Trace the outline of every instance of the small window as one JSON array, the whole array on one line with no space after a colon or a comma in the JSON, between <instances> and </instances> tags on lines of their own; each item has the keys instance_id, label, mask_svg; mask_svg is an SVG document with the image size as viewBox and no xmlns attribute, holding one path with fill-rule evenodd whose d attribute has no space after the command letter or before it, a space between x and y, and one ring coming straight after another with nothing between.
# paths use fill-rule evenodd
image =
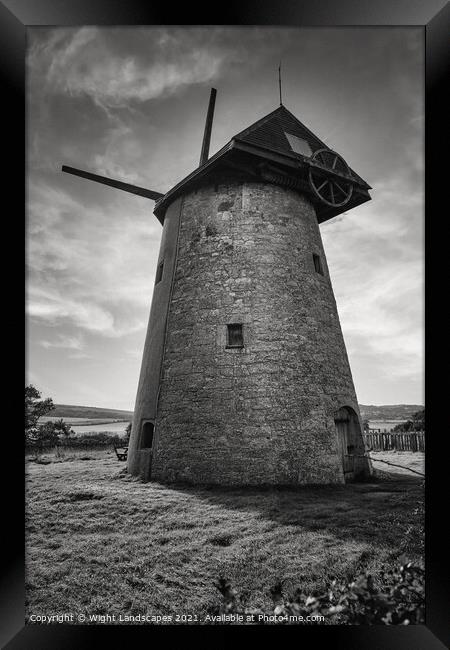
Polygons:
<instances>
[{"instance_id":1,"label":"small window","mask_svg":"<svg viewBox=\"0 0 450 650\"><path fill-rule=\"evenodd\" d=\"M244 347L243 336L243 324L227 324L227 346L225 347L231 348L235 348L239 347L240 348Z\"/></svg>"},{"instance_id":2,"label":"small window","mask_svg":"<svg viewBox=\"0 0 450 650\"><path fill-rule=\"evenodd\" d=\"M154 425L151 421L147 421L142 424L141 440L140 449L151 449L153 444Z\"/></svg>"},{"instance_id":3,"label":"small window","mask_svg":"<svg viewBox=\"0 0 450 650\"><path fill-rule=\"evenodd\" d=\"M156 275L155 284L157 284L161 281L163 274L164 261L163 261L158 265Z\"/></svg>"},{"instance_id":4,"label":"small window","mask_svg":"<svg viewBox=\"0 0 450 650\"><path fill-rule=\"evenodd\" d=\"M294 135L285 132L285 135L289 143L292 150L296 153L298 153L304 156L311 157L312 153L311 147L307 141Z\"/></svg>"},{"instance_id":5,"label":"small window","mask_svg":"<svg viewBox=\"0 0 450 650\"><path fill-rule=\"evenodd\" d=\"M314 267L315 267L316 272L322 274L320 275L324 275L323 268L320 256L316 254L313 254Z\"/></svg>"}]
</instances>

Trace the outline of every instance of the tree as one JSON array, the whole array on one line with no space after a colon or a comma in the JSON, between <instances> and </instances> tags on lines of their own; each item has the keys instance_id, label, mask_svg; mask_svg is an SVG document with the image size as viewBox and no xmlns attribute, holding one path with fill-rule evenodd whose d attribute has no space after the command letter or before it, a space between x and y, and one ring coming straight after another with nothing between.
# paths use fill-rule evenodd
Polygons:
<instances>
[{"instance_id":1,"label":"tree","mask_svg":"<svg viewBox=\"0 0 450 650\"><path fill-rule=\"evenodd\" d=\"M55 407L51 398L41 400L41 392L31 384L25 387L25 435L27 439L36 434L38 427L38 420L55 408Z\"/></svg>"},{"instance_id":2,"label":"tree","mask_svg":"<svg viewBox=\"0 0 450 650\"><path fill-rule=\"evenodd\" d=\"M410 420L408 420L394 427L393 431L400 432L421 431L425 431L425 409L417 412L412 415Z\"/></svg>"},{"instance_id":3,"label":"tree","mask_svg":"<svg viewBox=\"0 0 450 650\"><path fill-rule=\"evenodd\" d=\"M54 422L53 423L54 427L54 431L55 431L57 435L62 435L66 437L67 439L73 432L72 427L61 418L60 419Z\"/></svg>"},{"instance_id":4,"label":"tree","mask_svg":"<svg viewBox=\"0 0 450 650\"><path fill-rule=\"evenodd\" d=\"M414 424L414 428L416 431L419 430L425 430L425 409L421 409L423 410L417 412L413 414L412 419L412 420Z\"/></svg>"},{"instance_id":5,"label":"tree","mask_svg":"<svg viewBox=\"0 0 450 650\"><path fill-rule=\"evenodd\" d=\"M55 409L52 398L41 399L41 393L36 387L31 384L25 387L25 441L27 446L36 447L41 451L43 447L47 447L56 446L59 442L61 434L67 439L73 432L70 425L61 418L55 421L49 421L39 424L39 419Z\"/></svg>"},{"instance_id":6,"label":"tree","mask_svg":"<svg viewBox=\"0 0 450 650\"><path fill-rule=\"evenodd\" d=\"M32 438L32 442L37 445L41 451L44 446L48 447L57 446L59 439L58 434L55 428L55 423L51 421L46 422L46 423L39 425L37 429L33 434Z\"/></svg>"}]
</instances>

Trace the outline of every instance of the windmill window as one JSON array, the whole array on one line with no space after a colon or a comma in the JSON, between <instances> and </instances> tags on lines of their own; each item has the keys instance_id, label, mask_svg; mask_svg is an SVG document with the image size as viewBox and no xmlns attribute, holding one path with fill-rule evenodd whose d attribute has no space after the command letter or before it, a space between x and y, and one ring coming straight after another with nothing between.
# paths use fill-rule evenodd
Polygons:
<instances>
[{"instance_id":1,"label":"windmill window","mask_svg":"<svg viewBox=\"0 0 450 650\"><path fill-rule=\"evenodd\" d=\"M307 141L294 135L285 132L285 135L289 143L291 148L294 152L308 157L312 155L312 149Z\"/></svg>"},{"instance_id":2,"label":"windmill window","mask_svg":"<svg viewBox=\"0 0 450 650\"><path fill-rule=\"evenodd\" d=\"M149 421L146 421L142 423L141 437L141 441L140 448L143 449L151 449L153 445L154 423Z\"/></svg>"},{"instance_id":3,"label":"windmill window","mask_svg":"<svg viewBox=\"0 0 450 650\"><path fill-rule=\"evenodd\" d=\"M227 325L227 348L240 348L244 347L243 334L243 324L232 323Z\"/></svg>"},{"instance_id":4,"label":"windmill window","mask_svg":"<svg viewBox=\"0 0 450 650\"><path fill-rule=\"evenodd\" d=\"M157 269L155 281L155 284L158 284L162 279L163 273L164 261L163 261L158 265Z\"/></svg>"},{"instance_id":5,"label":"windmill window","mask_svg":"<svg viewBox=\"0 0 450 650\"><path fill-rule=\"evenodd\" d=\"M314 267L317 273L324 275L324 273L321 259L319 255L313 253L313 257Z\"/></svg>"}]
</instances>

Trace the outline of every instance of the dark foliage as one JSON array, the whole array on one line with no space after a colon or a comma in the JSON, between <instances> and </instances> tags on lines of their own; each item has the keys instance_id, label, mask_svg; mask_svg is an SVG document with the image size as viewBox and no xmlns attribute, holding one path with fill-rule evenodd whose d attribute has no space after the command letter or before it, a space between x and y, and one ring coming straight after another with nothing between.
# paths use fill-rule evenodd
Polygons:
<instances>
[{"instance_id":1,"label":"dark foliage","mask_svg":"<svg viewBox=\"0 0 450 650\"><path fill-rule=\"evenodd\" d=\"M41 440L33 440L28 444L28 448L32 450L38 449L42 450L51 448L57 446L61 448L74 448L89 449L111 447L114 445L119 446L123 446L124 442L124 438L120 436L106 432L101 432L93 434L87 434L75 436L70 435L66 436L62 439L59 435L51 436ZM54 423L46 423L45 426Z\"/></svg>"},{"instance_id":2,"label":"dark foliage","mask_svg":"<svg viewBox=\"0 0 450 650\"><path fill-rule=\"evenodd\" d=\"M424 431L425 431L425 409L417 412L412 415L412 419L395 426L392 431L396 432Z\"/></svg>"},{"instance_id":3,"label":"dark foliage","mask_svg":"<svg viewBox=\"0 0 450 650\"><path fill-rule=\"evenodd\" d=\"M25 436L27 440L30 435L32 437L38 428L38 420L55 408L52 399L48 398L42 401L40 391L31 384L25 387Z\"/></svg>"},{"instance_id":4,"label":"dark foliage","mask_svg":"<svg viewBox=\"0 0 450 650\"><path fill-rule=\"evenodd\" d=\"M72 432L71 427L62 419L55 421L48 421L26 432L26 448L37 448L41 450L44 448L53 447L59 445L61 441L61 439L68 440Z\"/></svg>"},{"instance_id":5,"label":"dark foliage","mask_svg":"<svg viewBox=\"0 0 450 650\"><path fill-rule=\"evenodd\" d=\"M251 608L247 607L248 597L242 598L225 578L220 578L215 585L222 595L223 601L218 609L218 614L231 614L276 616L279 623L290 623L289 617L293 617L324 616L326 624L372 624L391 625L424 624L424 566L420 563L405 562L396 569L383 569L375 576L365 572L357 575L351 583L333 581L325 593L314 595L306 595L299 589L291 596L283 594L282 583L277 583L270 591L273 605L267 610Z\"/></svg>"},{"instance_id":6,"label":"dark foliage","mask_svg":"<svg viewBox=\"0 0 450 650\"><path fill-rule=\"evenodd\" d=\"M55 408L51 397L42 401L40 391L31 384L25 387L25 443L27 448L41 449L58 445L61 437L68 438L72 432L71 427L61 418L56 421L49 421L42 424L38 423L40 418L46 415Z\"/></svg>"},{"instance_id":7,"label":"dark foliage","mask_svg":"<svg viewBox=\"0 0 450 650\"><path fill-rule=\"evenodd\" d=\"M58 432L56 431L54 423L49 421L34 429L30 430L26 439L27 447L37 447L40 449L57 445L59 440Z\"/></svg>"},{"instance_id":8,"label":"dark foliage","mask_svg":"<svg viewBox=\"0 0 450 650\"><path fill-rule=\"evenodd\" d=\"M57 435L61 435L67 438L73 433L72 427L61 418L60 419L52 423L54 427L54 429L57 434Z\"/></svg>"}]
</instances>

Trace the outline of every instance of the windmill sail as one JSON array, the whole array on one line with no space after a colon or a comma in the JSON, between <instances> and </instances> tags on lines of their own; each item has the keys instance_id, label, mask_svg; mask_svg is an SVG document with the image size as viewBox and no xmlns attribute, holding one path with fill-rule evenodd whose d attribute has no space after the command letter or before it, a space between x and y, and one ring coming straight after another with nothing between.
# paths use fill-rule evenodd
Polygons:
<instances>
[{"instance_id":1,"label":"windmill sail","mask_svg":"<svg viewBox=\"0 0 450 650\"><path fill-rule=\"evenodd\" d=\"M215 88L211 88L210 97L205 127L200 159L200 166L204 164L208 160L209 154L210 142L215 103L216 94L217 92Z\"/></svg>"},{"instance_id":2,"label":"windmill sail","mask_svg":"<svg viewBox=\"0 0 450 650\"><path fill-rule=\"evenodd\" d=\"M162 193L144 188L120 181L74 168L69 166L63 165L62 167L62 171L68 173L90 180L113 187L120 190L157 201L165 195Z\"/></svg>"}]
</instances>

